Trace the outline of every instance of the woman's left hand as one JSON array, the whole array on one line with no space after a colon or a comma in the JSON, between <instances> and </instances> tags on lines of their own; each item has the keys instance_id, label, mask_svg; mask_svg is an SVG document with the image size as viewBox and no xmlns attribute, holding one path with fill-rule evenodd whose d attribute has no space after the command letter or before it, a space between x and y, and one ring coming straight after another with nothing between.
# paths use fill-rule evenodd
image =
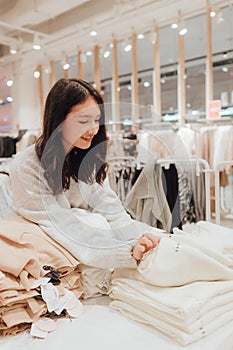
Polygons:
<instances>
[{"instance_id":1,"label":"woman's left hand","mask_svg":"<svg viewBox=\"0 0 233 350\"><path fill-rule=\"evenodd\" d=\"M150 233L147 233L141 237L135 245L132 250L132 255L135 259L139 263L145 253L154 248L158 245L160 241L160 237L154 235Z\"/></svg>"}]
</instances>

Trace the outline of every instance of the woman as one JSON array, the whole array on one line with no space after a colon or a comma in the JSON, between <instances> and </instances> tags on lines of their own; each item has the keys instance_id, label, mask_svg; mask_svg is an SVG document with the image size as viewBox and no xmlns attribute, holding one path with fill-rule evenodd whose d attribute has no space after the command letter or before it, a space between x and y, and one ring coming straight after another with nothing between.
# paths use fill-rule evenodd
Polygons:
<instances>
[{"instance_id":1,"label":"woman","mask_svg":"<svg viewBox=\"0 0 233 350\"><path fill-rule=\"evenodd\" d=\"M105 161L107 140L105 126L105 113L102 97L90 84L82 80L72 79L60 79L52 88L46 100L42 133L35 144L16 155L11 164L10 175L12 187L14 208L17 214L39 225L45 232L71 252L78 259L84 264L99 268L136 267L145 253L156 246L159 242L160 238L148 232L154 230L147 225L134 220L127 214L115 192L110 187L106 176L107 166Z\"/></svg>"}]
</instances>

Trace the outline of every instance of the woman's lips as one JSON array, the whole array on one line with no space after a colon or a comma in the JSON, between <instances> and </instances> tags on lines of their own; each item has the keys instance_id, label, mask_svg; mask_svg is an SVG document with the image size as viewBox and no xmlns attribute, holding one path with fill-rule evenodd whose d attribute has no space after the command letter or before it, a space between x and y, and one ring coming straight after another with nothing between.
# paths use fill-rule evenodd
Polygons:
<instances>
[{"instance_id":1,"label":"woman's lips","mask_svg":"<svg viewBox=\"0 0 233 350\"><path fill-rule=\"evenodd\" d=\"M89 142L92 140L92 137L81 137L84 141Z\"/></svg>"}]
</instances>

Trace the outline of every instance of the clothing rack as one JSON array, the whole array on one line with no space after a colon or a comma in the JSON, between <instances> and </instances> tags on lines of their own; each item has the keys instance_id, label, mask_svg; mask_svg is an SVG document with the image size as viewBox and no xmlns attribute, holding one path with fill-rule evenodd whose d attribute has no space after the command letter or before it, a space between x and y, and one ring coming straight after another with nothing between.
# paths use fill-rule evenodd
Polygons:
<instances>
[{"instance_id":1,"label":"clothing rack","mask_svg":"<svg viewBox=\"0 0 233 350\"><path fill-rule=\"evenodd\" d=\"M212 171L207 161L203 159L199 158L199 159L194 158L186 159L178 159L172 160L174 159L158 159L157 162L163 166L165 167L169 167L169 164L174 164L178 162L182 162L186 161L190 162L195 163L198 168L198 172L196 172L197 177L198 176L200 175L201 168L200 170L200 164L203 168L202 172L203 171L205 178L205 186L206 206L206 221L210 221L211 219L210 197L210 174Z\"/></svg>"},{"instance_id":2,"label":"clothing rack","mask_svg":"<svg viewBox=\"0 0 233 350\"><path fill-rule=\"evenodd\" d=\"M229 161L224 161L218 164L215 170L214 169L215 179L215 220L216 224L220 225L220 220L221 222L220 215L220 171L226 166L233 166L233 160Z\"/></svg>"},{"instance_id":3,"label":"clothing rack","mask_svg":"<svg viewBox=\"0 0 233 350\"><path fill-rule=\"evenodd\" d=\"M190 162L195 164L198 168L198 172L196 172L196 175L199 176L201 171L204 173L205 179L205 186L206 208L206 221L211 221L211 217L210 196L210 174L212 171L207 161L203 159L199 158L198 160L195 158L183 159L161 158L162 159L157 159L156 162L162 166L167 169L169 169L170 165L173 164L185 162ZM134 157L127 156L125 157L114 157L107 161L110 162L123 162L131 162L131 164L135 166L137 169L141 169L144 165L143 163L137 161Z\"/></svg>"}]
</instances>

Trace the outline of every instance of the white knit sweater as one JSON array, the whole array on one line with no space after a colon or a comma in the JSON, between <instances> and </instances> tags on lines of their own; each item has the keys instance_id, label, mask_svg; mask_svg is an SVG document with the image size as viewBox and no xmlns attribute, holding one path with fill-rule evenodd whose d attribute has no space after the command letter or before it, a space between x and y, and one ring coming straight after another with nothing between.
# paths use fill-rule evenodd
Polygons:
<instances>
[{"instance_id":1,"label":"white knit sweater","mask_svg":"<svg viewBox=\"0 0 233 350\"><path fill-rule=\"evenodd\" d=\"M153 233L153 229L149 226L143 223L133 220L126 212L115 192L111 189L107 178L102 186L96 183L89 185L81 181L77 183L72 180L70 189L56 196L54 196L46 180L43 175L43 170L36 154L34 144L23 151L17 154L10 167L10 175L13 197L13 210L19 215L37 224L51 237L67 249L78 259L84 264L101 268L130 267L136 267L136 260L131 256L131 250L137 239L144 233L149 231Z\"/></svg>"}]
</instances>

